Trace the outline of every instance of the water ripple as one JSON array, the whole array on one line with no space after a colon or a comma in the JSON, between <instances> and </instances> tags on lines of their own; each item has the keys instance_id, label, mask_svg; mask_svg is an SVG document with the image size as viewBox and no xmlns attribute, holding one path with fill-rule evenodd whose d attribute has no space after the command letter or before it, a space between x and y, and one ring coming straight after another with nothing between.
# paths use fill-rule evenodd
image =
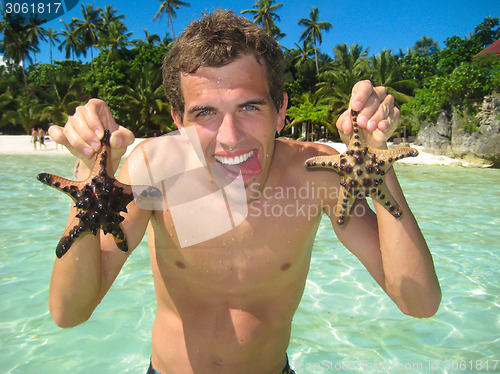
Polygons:
<instances>
[{"instance_id":1,"label":"water ripple","mask_svg":"<svg viewBox=\"0 0 500 374\"><path fill-rule=\"evenodd\" d=\"M404 190L433 253L437 272L443 289L443 304L435 317L422 320L404 316L353 256L336 240L332 239L332 229L328 220L324 219L319 228L303 299L294 318L289 356L298 373L325 373L327 366L355 364L348 372L394 373L387 367L408 364L412 369L398 372L413 373L445 373L444 360L473 360L500 359L500 278L497 270L500 259L500 189L490 189L500 183L500 172L495 170L416 166L402 166L397 169ZM155 310L155 299L146 242L142 243L127 262L112 288L88 323L66 331L56 327L47 311L48 289L55 248L65 222L64 214L70 203L67 197L40 184L34 178L37 173L48 169L69 178L74 160L69 157L0 156L2 167L0 171L0 276L0 338L1 372L49 374L70 372L91 373L143 373L149 362L152 326ZM437 364L440 370L430 371L429 364Z\"/></svg>"}]
</instances>

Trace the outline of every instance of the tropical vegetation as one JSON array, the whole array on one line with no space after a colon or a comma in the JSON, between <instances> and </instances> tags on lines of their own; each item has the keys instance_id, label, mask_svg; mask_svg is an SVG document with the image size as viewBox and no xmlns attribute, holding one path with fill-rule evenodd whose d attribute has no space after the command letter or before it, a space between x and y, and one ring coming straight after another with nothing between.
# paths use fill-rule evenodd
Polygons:
<instances>
[{"instance_id":1,"label":"tropical vegetation","mask_svg":"<svg viewBox=\"0 0 500 374\"><path fill-rule=\"evenodd\" d=\"M126 26L124 17L110 4L103 9L90 5L81 4L81 17L75 17L58 32L52 28L45 29L35 18L23 23L4 13L0 25L0 51L6 64L0 67L0 132L7 134L30 133L32 128L46 128L52 124L62 125L77 106L85 102L91 97L100 97L108 103L118 122L132 129L137 136L155 136L174 130L169 106L165 99L161 79L161 62L175 38L173 23L180 8L189 6L188 2L177 0L159 0L159 8L154 18L159 21L165 14L173 32L161 36L144 31L144 38L133 38ZM426 36L415 42L414 47L405 51L384 50L375 55L362 45L339 44L331 51L321 51L321 45L326 32L334 32L336 26L322 19L320 9L314 7L308 16L295 20L303 29L301 37L292 48L283 48L286 62L286 90L290 96L286 129L283 135L310 140L321 138L338 139L335 121L348 106L351 91L355 83L363 79L369 79L376 85L384 85L394 97L402 112L402 125L397 134L404 135L415 134L423 121L434 121L441 112L453 109L465 116L473 116L484 96L500 92L500 59L494 54L477 54L500 37L499 18L486 17L467 37L452 36L445 41L445 48L440 49L436 41ZM273 0L257 0L252 8L240 11L278 40L284 35L279 26L280 19L279 12L284 3ZM36 59L42 41L46 41L50 49L50 63L38 63ZM52 61L52 48L57 48L65 54L66 60ZM84 56L89 62L80 62Z\"/></svg>"}]
</instances>

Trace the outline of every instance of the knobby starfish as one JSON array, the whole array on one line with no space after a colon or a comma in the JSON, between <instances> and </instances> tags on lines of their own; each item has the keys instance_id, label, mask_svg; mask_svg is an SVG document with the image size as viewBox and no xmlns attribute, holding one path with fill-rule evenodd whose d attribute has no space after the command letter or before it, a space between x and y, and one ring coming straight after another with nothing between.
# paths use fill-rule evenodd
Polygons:
<instances>
[{"instance_id":1,"label":"knobby starfish","mask_svg":"<svg viewBox=\"0 0 500 374\"><path fill-rule=\"evenodd\" d=\"M100 228L106 234L111 232L118 248L124 252L128 251L127 241L120 224L124 219L119 212L127 212L126 206L135 198L131 186L122 183L111 177L110 144L110 133L107 129L101 141L101 147L90 175L85 181L72 181L52 174L42 173L37 176L38 180L67 194L74 200L78 212L76 216L80 221L62 237L56 248L56 254L59 259L67 252L77 237L84 232L89 231L95 236Z\"/></svg>"},{"instance_id":2,"label":"knobby starfish","mask_svg":"<svg viewBox=\"0 0 500 374\"><path fill-rule=\"evenodd\" d=\"M339 196L335 211L337 225L343 225L356 199L370 197L379 203L397 219L402 216L402 210L395 200L384 182L384 175L394 162L405 157L414 157L418 155L418 151L409 147L402 147L385 150L369 146L363 134L363 130L357 126L357 111L351 111L353 130L353 135L344 153L331 156L318 156L307 159L304 165L308 168L327 168L336 171L341 177Z\"/></svg>"}]
</instances>

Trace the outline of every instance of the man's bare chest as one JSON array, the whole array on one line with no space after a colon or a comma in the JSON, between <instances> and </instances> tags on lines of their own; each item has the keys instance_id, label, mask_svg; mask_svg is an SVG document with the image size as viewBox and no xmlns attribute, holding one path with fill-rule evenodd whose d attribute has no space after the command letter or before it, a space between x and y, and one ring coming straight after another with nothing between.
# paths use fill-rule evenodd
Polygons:
<instances>
[{"instance_id":1,"label":"man's bare chest","mask_svg":"<svg viewBox=\"0 0 500 374\"><path fill-rule=\"evenodd\" d=\"M307 273L311 251L319 220L317 215L308 216L307 210L299 211L299 214L292 213L294 199L280 200L266 199L257 204L253 203L249 205L248 214L244 221L227 232L191 246L182 246L177 237L172 215L167 211L156 217L153 227L154 237L150 244L154 246L158 266L181 276L196 274L199 282L222 283L232 287L244 284L268 283L283 278L284 274L298 273L302 274Z\"/></svg>"}]
</instances>

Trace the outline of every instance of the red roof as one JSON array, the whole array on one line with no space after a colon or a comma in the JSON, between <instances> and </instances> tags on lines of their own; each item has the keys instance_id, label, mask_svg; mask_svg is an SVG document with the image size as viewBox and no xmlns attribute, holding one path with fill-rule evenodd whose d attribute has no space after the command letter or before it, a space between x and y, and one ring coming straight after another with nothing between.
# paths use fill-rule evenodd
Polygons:
<instances>
[{"instance_id":1,"label":"red roof","mask_svg":"<svg viewBox=\"0 0 500 374\"><path fill-rule=\"evenodd\" d=\"M500 55L500 39L497 40L489 46L487 47L478 54L481 54L487 53L489 52L494 53L498 55Z\"/></svg>"}]
</instances>

